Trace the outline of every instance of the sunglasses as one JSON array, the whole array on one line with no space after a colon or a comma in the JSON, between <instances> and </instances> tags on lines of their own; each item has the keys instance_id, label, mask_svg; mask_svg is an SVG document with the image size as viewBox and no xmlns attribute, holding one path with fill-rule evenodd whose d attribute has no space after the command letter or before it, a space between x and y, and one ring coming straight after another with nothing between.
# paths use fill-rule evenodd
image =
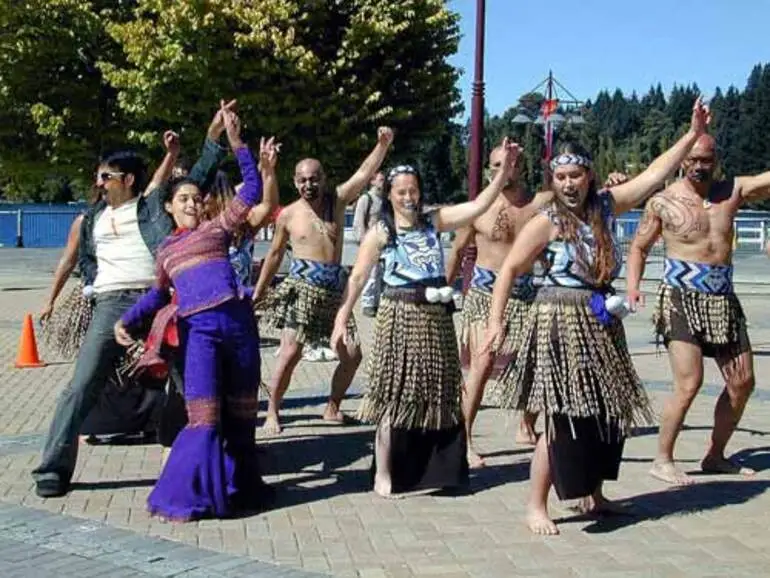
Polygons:
<instances>
[{"instance_id":1,"label":"sunglasses","mask_svg":"<svg viewBox=\"0 0 770 578\"><path fill-rule=\"evenodd\" d=\"M115 172L103 171L105 172L98 173L97 177L103 182L124 176L126 174L123 172Z\"/></svg>"}]
</instances>

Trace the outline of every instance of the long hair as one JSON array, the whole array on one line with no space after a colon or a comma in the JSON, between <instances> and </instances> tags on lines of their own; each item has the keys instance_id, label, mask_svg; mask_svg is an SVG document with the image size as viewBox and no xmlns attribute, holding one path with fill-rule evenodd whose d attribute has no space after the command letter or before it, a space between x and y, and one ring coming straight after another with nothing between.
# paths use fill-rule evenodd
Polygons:
<instances>
[{"instance_id":1,"label":"long hair","mask_svg":"<svg viewBox=\"0 0 770 578\"><path fill-rule=\"evenodd\" d=\"M236 191L226 173L222 171L217 171L211 185L205 192L205 196L206 204L203 216L203 220L210 220L216 218L224 211L225 211L236 195ZM255 234L248 222L245 222L235 228L232 234L231 240L232 246L239 247L246 238Z\"/></svg>"},{"instance_id":2,"label":"long hair","mask_svg":"<svg viewBox=\"0 0 770 578\"><path fill-rule=\"evenodd\" d=\"M423 193L422 189L423 183L420 173L414 166L406 165L389 170L383 185L382 198L382 205L380 217L380 221L384 224L388 235L388 245L395 245L396 233L396 229L394 211L392 204L389 198L393 179L400 174L410 174L415 176L420 193L418 198L417 207L417 226L421 228L427 227L430 223L430 217L424 213L423 202ZM409 170L395 172L404 166Z\"/></svg>"},{"instance_id":3,"label":"long hair","mask_svg":"<svg viewBox=\"0 0 770 578\"><path fill-rule=\"evenodd\" d=\"M611 279L611 275L617 264L612 234L608 228L594 173L589 186L588 193L585 202L585 221L591 228L595 241L595 252L592 266L590 268L598 285L607 284ZM580 222L574 214L561 200L557 193L553 200L558 222L560 237L567 242L573 243L577 250L577 257L585 267L590 263L582 242L579 241L578 230ZM563 154L570 154L582 156L590 160L591 156L583 147L575 143L568 142L561 145L557 152L557 156Z\"/></svg>"}]
</instances>

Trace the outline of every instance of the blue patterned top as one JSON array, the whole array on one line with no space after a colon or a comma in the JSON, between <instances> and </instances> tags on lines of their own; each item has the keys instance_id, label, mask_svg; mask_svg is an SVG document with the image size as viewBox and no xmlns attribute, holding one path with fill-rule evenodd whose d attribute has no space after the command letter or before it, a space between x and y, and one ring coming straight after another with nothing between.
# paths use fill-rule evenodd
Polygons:
<instances>
[{"instance_id":1,"label":"blue patterned top","mask_svg":"<svg viewBox=\"0 0 770 578\"><path fill-rule=\"evenodd\" d=\"M543 287L597 288L597 282L591 270L594 258L595 242L593 232L589 224L581 222L578 231L578 243L583 243L583 253L586 264L581 263L578 257L578 248L575 243L569 242L559 239L549 242L545 251L548 267L542 281ZM616 264L611 274L610 283L618 277L623 263L623 256L615 235L615 221L612 195L607 191L601 191L599 195L605 224L611 234ZM542 210L554 224L558 224L558 216L552 207Z\"/></svg>"},{"instance_id":2,"label":"blue patterned top","mask_svg":"<svg viewBox=\"0 0 770 578\"><path fill-rule=\"evenodd\" d=\"M428 281L445 278L444 254L438 233L432 224L426 227L397 233L395 243L386 246L383 250L381 257L383 264L383 277L384 283L390 286L399 287L422 284Z\"/></svg>"}]
</instances>

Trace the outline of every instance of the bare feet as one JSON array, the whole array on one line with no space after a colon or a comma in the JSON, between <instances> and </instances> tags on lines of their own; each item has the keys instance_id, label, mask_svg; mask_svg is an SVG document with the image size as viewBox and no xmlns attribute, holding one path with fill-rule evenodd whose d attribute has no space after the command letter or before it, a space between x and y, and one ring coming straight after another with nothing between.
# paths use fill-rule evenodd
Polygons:
<instances>
[{"instance_id":1,"label":"bare feet","mask_svg":"<svg viewBox=\"0 0 770 578\"><path fill-rule=\"evenodd\" d=\"M682 486L690 485L694 483L694 480L689 476L677 468L673 462L661 462L655 461L650 470L650 474L654 477L662 481L673 485Z\"/></svg>"},{"instance_id":2,"label":"bare feet","mask_svg":"<svg viewBox=\"0 0 770 578\"><path fill-rule=\"evenodd\" d=\"M757 473L752 469L747 467L743 467L739 464L727 458L712 455L708 455L701 461L701 468L704 473L711 474L734 474L746 476L753 476Z\"/></svg>"},{"instance_id":3,"label":"bare feet","mask_svg":"<svg viewBox=\"0 0 770 578\"><path fill-rule=\"evenodd\" d=\"M560 533L555 523L550 518L546 510L538 508L529 508L526 518L527 525L531 532L540 535L557 535Z\"/></svg>"},{"instance_id":4,"label":"bare feet","mask_svg":"<svg viewBox=\"0 0 770 578\"><path fill-rule=\"evenodd\" d=\"M272 412L268 412L266 416L265 421L262 428L264 433L271 435L277 435L282 432L282 428L279 421L279 417L277 413Z\"/></svg>"},{"instance_id":5,"label":"bare feet","mask_svg":"<svg viewBox=\"0 0 770 578\"><path fill-rule=\"evenodd\" d=\"M483 458L469 445L467 451L467 458L470 469L477 469L485 467L485 462Z\"/></svg>"},{"instance_id":6,"label":"bare feet","mask_svg":"<svg viewBox=\"0 0 770 578\"><path fill-rule=\"evenodd\" d=\"M323 420L334 423L341 424L344 422L344 415L339 408L339 404L333 401L329 401L324 412L323 416Z\"/></svg>"},{"instance_id":7,"label":"bare feet","mask_svg":"<svg viewBox=\"0 0 770 578\"><path fill-rule=\"evenodd\" d=\"M582 498L571 509L583 515L594 515L598 516L605 515L625 515L629 514L628 509L615 502L609 500L600 493L599 494Z\"/></svg>"},{"instance_id":8,"label":"bare feet","mask_svg":"<svg viewBox=\"0 0 770 578\"><path fill-rule=\"evenodd\" d=\"M526 427L525 428L522 424L517 431L515 438L515 443L522 445L534 446L537 442L537 435L534 429Z\"/></svg>"}]
</instances>

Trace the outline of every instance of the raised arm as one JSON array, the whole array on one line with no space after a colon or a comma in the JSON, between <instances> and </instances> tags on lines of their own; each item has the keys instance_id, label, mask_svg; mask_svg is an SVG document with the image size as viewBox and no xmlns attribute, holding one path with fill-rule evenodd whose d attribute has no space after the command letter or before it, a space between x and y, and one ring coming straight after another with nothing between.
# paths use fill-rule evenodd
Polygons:
<instances>
[{"instance_id":1,"label":"raised arm","mask_svg":"<svg viewBox=\"0 0 770 578\"><path fill-rule=\"evenodd\" d=\"M669 149L654 160L641 174L627 182L613 187L609 189L614 199L615 214L620 215L640 205L648 197L664 184L666 179L681 165L700 136L704 134L710 121L710 113L708 107L702 103L699 96L694 103L690 129Z\"/></svg>"},{"instance_id":2,"label":"raised arm","mask_svg":"<svg viewBox=\"0 0 770 578\"><path fill-rule=\"evenodd\" d=\"M457 230L448 256L446 268L446 280L448 285L452 285L456 278L461 268L464 250L468 245L473 237L474 230L472 225L468 225Z\"/></svg>"},{"instance_id":3,"label":"raised arm","mask_svg":"<svg viewBox=\"0 0 770 578\"><path fill-rule=\"evenodd\" d=\"M483 349L493 351L503 336L503 316L513 283L516 278L532 270L535 262L544 250L554 234L554 226L547 216L543 214L538 214L528 221L516 238L501 268L494 284L486 337Z\"/></svg>"},{"instance_id":4,"label":"raised arm","mask_svg":"<svg viewBox=\"0 0 770 578\"><path fill-rule=\"evenodd\" d=\"M63 253L60 259L54 274L54 278L49 298L44 309L40 312L40 320L44 322L49 318L52 312L57 298L68 279L77 265L81 226L84 220L84 215L81 214L75 219L70 228L66 245Z\"/></svg>"},{"instance_id":5,"label":"raised arm","mask_svg":"<svg viewBox=\"0 0 770 578\"><path fill-rule=\"evenodd\" d=\"M379 223L367 232L359 248L354 266L349 277L343 297L341 306L336 316L331 343L331 348L337 351L340 339L345 336L348 320L368 278L372 268L379 258L381 252L387 241L387 233L383 224Z\"/></svg>"},{"instance_id":6,"label":"raised arm","mask_svg":"<svg viewBox=\"0 0 770 578\"><path fill-rule=\"evenodd\" d=\"M277 176L277 160L281 144L274 141L274 136L267 140L260 138L260 156L259 167L263 183L263 197L261 202L249 211L247 219L250 226L255 232L266 224L279 201L279 192Z\"/></svg>"},{"instance_id":7,"label":"raised arm","mask_svg":"<svg viewBox=\"0 0 770 578\"><path fill-rule=\"evenodd\" d=\"M743 176L735 178L735 186L738 191L743 202L751 202L765 199L770 197L770 171L753 176Z\"/></svg>"},{"instance_id":8,"label":"raised arm","mask_svg":"<svg viewBox=\"0 0 770 578\"><path fill-rule=\"evenodd\" d=\"M239 190L236 196L219 217L220 226L227 231L232 232L240 225L245 222L251 209L262 198L262 179L252 154L241 138L241 125L240 121L235 113L225 111L225 124L229 142L238 162L243 181L243 185Z\"/></svg>"},{"instance_id":9,"label":"raised arm","mask_svg":"<svg viewBox=\"0 0 770 578\"><path fill-rule=\"evenodd\" d=\"M635 311L638 304L641 300L640 285L649 252L659 237L662 231L662 221L659 215L660 206L666 202L662 195L655 195L648 202L634 238L630 246L626 266L626 291L631 311Z\"/></svg>"},{"instance_id":10,"label":"raised arm","mask_svg":"<svg viewBox=\"0 0 770 578\"><path fill-rule=\"evenodd\" d=\"M259 277L254 290L253 299L256 303L262 298L279 268L285 253L286 247L289 240L289 233L287 227L287 211L283 210L276 220L274 236L269 250L262 264Z\"/></svg>"},{"instance_id":11,"label":"raised arm","mask_svg":"<svg viewBox=\"0 0 770 578\"><path fill-rule=\"evenodd\" d=\"M144 192L144 197L148 196L154 191L161 188L168 182L175 164L179 157L180 147L179 136L171 130L164 132L163 138L164 146L166 150L166 155L159 166L154 173Z\"/></svg>"},{"instance_id":12,"label":"raised arm","mask_svg":"<svg viewBox=\"0 0 770 578\"><path fill-rule=\"evenodd\" d=\"M436 229L443 232L454 230L469 224L489 208L502 190L506 182L513 177L514 173L517 169L517 162L522 150L520 146L509 141L506 136L501 144L504 149L503 167L497 173L492 181L474 200L452 206L444 207L436 211L435 221Z\"/></svg>"},{"instance_id":13,"label":"raised arm","mask_svg":"<svg viewBox=\"0 0 770 578\"><path fill-rule=\"evenodd\" d=\"M338 186L336 191L338 200L345 206L351 203L362 191L372 179L384 160L389 148L393 141L393 131L387 127L378 128L377 144L353 176L349 178L346 182Z\"/></svg>"}]
</instances>

